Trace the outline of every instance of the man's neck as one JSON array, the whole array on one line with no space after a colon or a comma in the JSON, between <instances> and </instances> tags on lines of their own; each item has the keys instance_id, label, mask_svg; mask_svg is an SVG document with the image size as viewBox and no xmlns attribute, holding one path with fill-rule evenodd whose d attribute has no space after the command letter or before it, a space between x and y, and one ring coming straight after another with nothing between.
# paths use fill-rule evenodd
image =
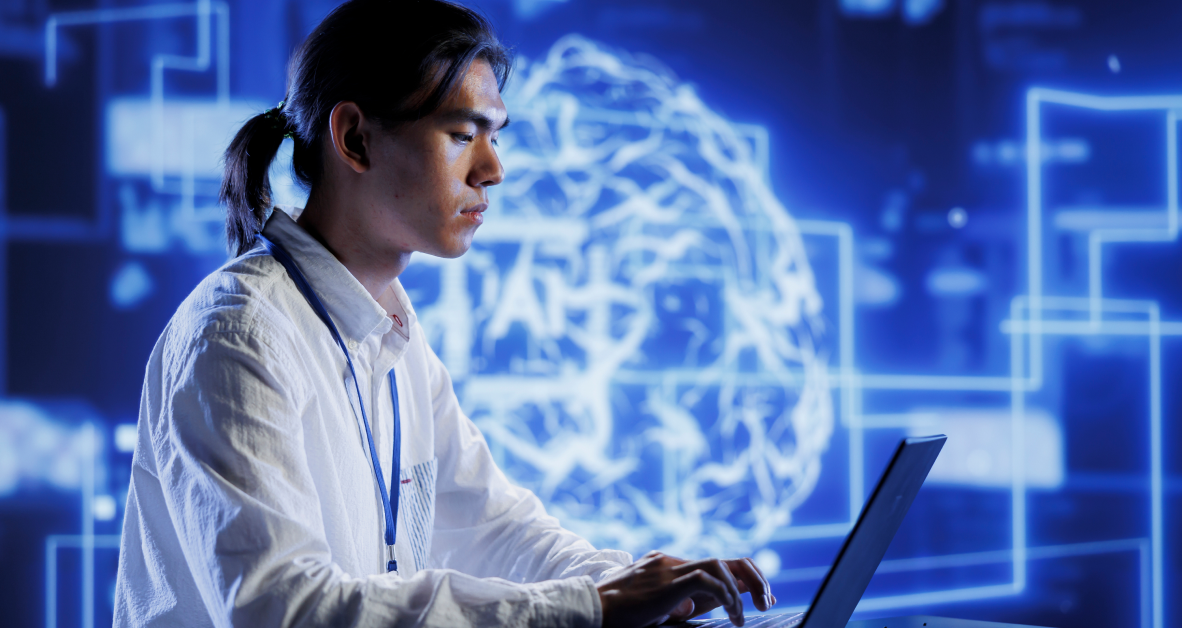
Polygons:
<instances>
[{"instance_id":1,"label":"man's neck","mask_svg":"<svg viewBox=\"0 0 1200 628\"><path fill-rule=\"evenodd\" d=\"M297 224L329 250L364 287L374 300L379 300L388 286L406 267L412 252L404 252L399 255L374 249L371 244L377 240L371 236L371 226L363 221L352 211L338 211L333 203L314 194L297 220Z\"/></svg>"}]
</instances>

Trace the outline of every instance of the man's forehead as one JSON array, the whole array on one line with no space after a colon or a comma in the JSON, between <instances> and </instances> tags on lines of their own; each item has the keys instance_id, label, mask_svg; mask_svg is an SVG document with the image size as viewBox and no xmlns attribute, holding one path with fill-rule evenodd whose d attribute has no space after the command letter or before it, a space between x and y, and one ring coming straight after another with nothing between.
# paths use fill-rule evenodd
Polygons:
<instances>
[{"instance_id":1,"label":"man's forehead","mask_svg":"<svg viewBox=\"0 0 1200 628\"><path fill-rule=\"evenodd\" d=\"M474 123L482 127L500 129L508 124L507 112L499 93L497 82L490 63L481 59L475 59L463 77L460 86L444 104L437 116L452 123L465 122Z\"/></svg>"},{"instance_id":2,"label":"man's forehead","mask_svg":"<svg viewBox=\"0 0 1200 628\"><path fill-rule=\"evenodd\" d=\"M471 107L454 107L440 112L435 115L450 124L469 123L491 130L497 130L503 128L509 124L508 112L501 106L489 106L477 108Z\"/></svg>"}]
</instances>

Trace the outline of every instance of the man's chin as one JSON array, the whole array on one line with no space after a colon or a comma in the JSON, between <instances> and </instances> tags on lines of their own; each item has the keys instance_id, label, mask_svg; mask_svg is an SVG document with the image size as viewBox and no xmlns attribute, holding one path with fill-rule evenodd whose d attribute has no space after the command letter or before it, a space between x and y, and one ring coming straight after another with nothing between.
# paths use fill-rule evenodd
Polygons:
<instances>
[{"instance_id":1,"label":"man's chin","mask_svg":"<svg viewBox=\"0 0 1200 628\"><path fill-rule=\"evenodd\" d=\"M442 243L436 250L424 251L426 253L433 256L445 259L454 259L462 256L469 250L473 240L473 228L470 233L451 242Z\"/></svg>"}]
</instances>

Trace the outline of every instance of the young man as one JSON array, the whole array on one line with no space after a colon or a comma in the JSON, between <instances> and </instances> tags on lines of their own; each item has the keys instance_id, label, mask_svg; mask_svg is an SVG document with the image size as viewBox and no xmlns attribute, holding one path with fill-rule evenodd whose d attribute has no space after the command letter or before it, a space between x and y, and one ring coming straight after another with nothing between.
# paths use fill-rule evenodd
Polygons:
<instances>
[{"instance_id":1,"label":"young man","mask_svg":"<svg viewBox=\"0 0 1200 628\"><path fill-rule=\"evenodd\" d=\"M116 625L597 626L643 626L691 616L722 605L740 625L743 591L764 611L774 602L765 579L749 559L685 561L654 552L633 563L626 552L600 551L560 526L532 493L509 483L494 463L479 431L460 410L447 371L431 351L399 280L414 251L451 258L465 253L487 210L488 188L504 180L494 143L508 117L500 93L508 58L481 17L456 5L430 0L407 3L355 0L337 8L302 46L293 65L287 104L250 120L230 146L224 190L237 257L204 281L180 307L157 344L148 365L118 572ZM264 173L283 137L295 138L297 174L312 190L303 212L270 211Z\"/></svg>"}]
</instances>

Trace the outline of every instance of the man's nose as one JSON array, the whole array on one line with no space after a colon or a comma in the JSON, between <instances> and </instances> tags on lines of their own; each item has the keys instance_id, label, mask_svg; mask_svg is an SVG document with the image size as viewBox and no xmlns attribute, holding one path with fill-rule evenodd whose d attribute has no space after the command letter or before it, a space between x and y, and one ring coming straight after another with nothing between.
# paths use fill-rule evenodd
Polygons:
<instances>
[{"instance_id":1,"label":"man's nose","mask_svg":"<svg viewBox=\"0 0 1200 628\"><path fill-rule=\"evenodd\" d=\"M473 168L471 186L491 186L499 184L503 181L505 174L504 168L494 145L488 143Z\"/></svg>"}]
</instances>

